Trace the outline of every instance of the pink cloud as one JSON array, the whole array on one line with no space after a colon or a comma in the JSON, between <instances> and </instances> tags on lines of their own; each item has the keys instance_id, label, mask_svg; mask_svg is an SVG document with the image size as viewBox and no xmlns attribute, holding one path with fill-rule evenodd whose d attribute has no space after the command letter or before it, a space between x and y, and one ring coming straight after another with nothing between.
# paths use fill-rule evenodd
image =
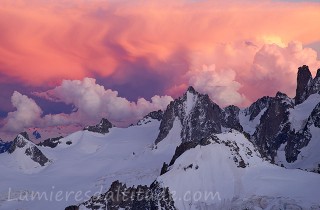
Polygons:
<instances>
[{"instance_id":1,"label":"pink cloud","mask_svg":"<svg viewBox=\"0 0 320 210\"><path fill-rule=\"evenodd\" d=\"M0 28L2 32L0 36L0 73L14 78L18 78L23 82L30 85L43 85L53 87L59 84L64 79L80 79L97 75L107 77L117 72L118 81L127 76L126 70L119 71L118 66L125 62L133 63L140 59L144 59L148 64L148 68L161 74L168 74L172 71L188 71L184 65L180 66L175 63L182 48L188 60L184 63L191 64L190 68L199 68L204 64L214 63L220 70L220 62L224 60L229 62L227 55L232 56L238 53L237 49L227 48L220 56L218 49L223 45L235 45L235 43L243 43L248 40L258 40L265 43L273 37L278 37L286 43L293 40L298 40L305 44L319 41L319 4L313 3L298 3L263 1L190 1L186 0L170 1L116 1L44 1L40 0L26 1L18 1L2 0L0 4ZM158 68L160 62L172 61L171 68ZM250 60L252 55L243 53L237 60ZM231 68L238 73L241 69ZM203 62L208 58L212 62ZM199 66L192 66L200 62Z\"/></svg>"},{"instance_id":2,"label":"pink cloud","mask_svg":"<svg viewBox=\"0 0 320 210\"><path fill-rule=\"evenodd\" d=\"M35 124L39 126L64 125L86 121L96 121L105 116L114 122L120 124L139 119L150 111L164 108L173 99L169 96L153 96L150 101L141 98L134 102L118 96L118 92L99 86L92 77L110 78L120 84L133 83L148 83L147 79L134 78L148 71L153 76L168 80L162 95L168 94L177 97L191 84L201 92L208 93L213 100L224 106L230 104L245 106L264 95L273 95L279 90L294 95L297 68L306 63L314 73L320 66L316 51L303 46L319 41L320 5L315 3L297 3L266 1L190 1L186 0L170 1L99 1L44 1L40 0L24 1L16 1L2 0L0 4L0 75L0 81L4 83L11 79L26 85L50 88L50 90L37 95L55 101L61 101L75 106L75 112L69 115L62 114L41 116L41 110L32 99L24 99L32 116L24 116L20 103L13 103L17 110L11 113L6 120L6 129L12 126L15 130ZM17 93L14 98L25 98ZM132 64L143 63L141 68Z\"/></svg>"},{"instance_id":3,"label":"pink cloud","mask_svg":"<svg viewBox=\"0 0 320 210\"><path fill-rule=\"evenodd\" d=\"M215 65L205 66L201 69L196 70L192 70L187 73L187 75L189 78L189 84L193 86L197 90L204 93L208 93L209 97L215 102L224 107L224 106L232 104L242 104L246 100L244 95L241 95L239 92L241 85L239 82L235 81L236 72L230 69L222 70L216 70Z\"/></svg>"},{"instance_id":4,"label":"pink cloud","mask_svg":"<svg viewBox=\"0 0 320 210\"><path fill-rule=\"evenodd\" d=\"M8 115L4 121L4 125L2 129L2 130L10 132L20 132L25 128L30 127L36 125L41 117L42 111L40 107L35 103L35 101L20 93L16 91L15 91L12 96L11 98L12 104L16 109L16 111L10 112L9 111Z\"/></svg>"},{"instance_id":5,"label":"pink cloud","mask_svg":"<svg viewBox=\"0 0 320 210\"><path fill-rule=\"evenodd\" d=\"M294 97L296 87L297 67L307 64L315 77L317 69L320 68L320 60L318 60L316 51L310 48L304 48L300 42L291 42L282 47L274 44L263 45L255 55L251 66L247 76L243 75L239 79L240 83L244 85L242 91L246 96L252 100L261 97L261 93L274 96L277 91L281 91L288 94L289 96Z\"/></svg>"}]
</instances>

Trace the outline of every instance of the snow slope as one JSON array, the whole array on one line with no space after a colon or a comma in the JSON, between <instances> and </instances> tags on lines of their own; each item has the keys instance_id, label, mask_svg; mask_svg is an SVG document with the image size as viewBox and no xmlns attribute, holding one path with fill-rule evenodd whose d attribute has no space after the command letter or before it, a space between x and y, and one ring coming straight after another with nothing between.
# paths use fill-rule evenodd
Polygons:
<instances>
[{"instance_id":1,"label":"snow slope","mask_svg":"<svg viewBox=\"0 0 320 210\"><path fill-rule=\"evenodd\" d=\"M294 109L290 109L289 121L291 124L291 128L296 130L297 131L303 128L305 124L306 121L310 115L312 111L315 107L320 101L320 94L312 94L314 95L310 95L304 102L300 104L295 106Z\"/></svg>"},{"instance_id":2,"label":"snow slope","mask_svg":"<svg viewBox=\"0 0 320 210\"><path fill-rule=\"evenodd\" d=\"M55 148L39 147L42 152L52 161L47 166L35 168L18 155L21 153L11 154L5 153L0 155L0 180L7 180L0 183L0 209L6 210L19 209L25 210L44 209L52 210L63 209L67 206L83 202L93 195L100 194L107 191L113 181L118 180L128 186L149 185L156 180L169 189L175 200L175 206L179 209L239 209L240 206L251 209L270 209L274 208L283 209L287 206L309 209L311 207L320 208L319 195L320 175L299 170L281 168L263 160L250 142L240 133L235 131L214 135L210 138L211 144L204 146L198 146L183 153L164 175L159 176L163 162L169 163L177 147L181 142L180 136L182 127L179 119L175 118L172 128L167 136L155 146L154 142L159 131L160 121L149 119L129 128L111 128L109 133L104 135L87 131L78 131L60 140L62 143ZM310 142L311 149L319 146L316 138ZM316 151L304 151L311 156L317 154ZM19 165L29 170L16 170ZM35 196L35 193L41 193L44 197Z\"/></svg>"},{"instance_id":3,"label":"snow slope","mask_svg":"<svg viewBox=\"0 0 320 210\"><path fill-rule=\"evenodd\" d=\"M296 168L305 169L313 172L316 168L320 169L320 158L319 154L320 146L320 129L311 124L310 129L311 139L307 146L301 149L296 161L292 163L289 163L286 161L285 150L286 143L281 145L277 152L277 156L276 156L275 160L279 165L283 164L287 168ZM291 128L297 132L304 128L311 113L320 101L320 94L312 94L302 103L294 107L294 109L290 109L289 121L291 124Z\"/></svg>"},{"instance_id":4,"label":"snow slope","mask_svg":"<svg viewBox=\"0 0 320 210\"><path fill-rule=\"evenodd\" d=\"M320 208L319 192L320 180L320 175L299 170L293 170L281 168L261 159L259 154L255 151L253 145L240 133L234 131L232 132L215 135L219 140L210 139L212 143L206 146L198 146L185 152L176 161L171 167L169 171L161 176L157 179L164 187L168 187L173 196L177 209L189 210L198 209L224 209L234 207L238 210L240 205L246 205L252 209L262 209L263 206L268 209L278 208L279 209L284 209L286 205L298 205L304 208L316 207ZM240 160L239 154L247 166L243 167L238 166L235 157ZM239 148L237 155L237 148Z\"/></svg>"},{"instance_id":5,"label":"snow slope","mask_svg":"<svg viewBox=\"0 0 320 210\"><path fill-rule=\"evenodd\" d=\"M243 130L251 135L253 135L256 130L257 127L260 123L260 119L261 117L267 109L268 108L265 108L260 111L260 113L252 120L250 120L250 115L245 111L247 110L241 110L239 113L239 121L241 125L243 128Z\"/></svg>"},{"instance_id":6,"label":"snow slope","mask_svg":"<svg viewBox=\"0 0 320 210\"><path fill-rule=\"evenodd\" d=\"M35 158L35 153L36 145L19 134L16 138L11 145L9 149L10 151L12 149L11 154L8 154L8 152L0 154L0 163L2 166L6 166L6 170L11 170L16 172L17 173L25 173L27 174L36 173L42 170L46 166L50 164L50 162L46 161L45 166L41 166L38 162L35 161L31 158ZM26 154L29 153L26 151L30 151L30 154ZM14 151L11 147L13 147L14 145Z\"/></svg>"},{"instance_id":7,"label":"snow slope","mask_svg":"<svg viewBox=\"0 0 320 210\"><path fill-rule=\"evenodd\" d=\"M36 171L32 174L27 174L23 172L18 173L8 167L7 163L2 162L0 168L1 170L0 179L7 182L0 182L0 210L22 209L26 210L43 209L51 210L64 209L66 206L82 202L94 194L100 193L107 190L113 181L118 180L127 184L128 186L142 184L150 184L159 176L161 167L164 162L169 162L174 153L176 146L181 142L180 137L181 127L180 122L176 120L173 128L163 142L155 147L154 142L159 131L159 126L160 122L157 120L151 120L147 123L127 128L112 128L108 134L104 135L87 131L79 131L61 139L61 143L55 148L40 147L42 151L52 162L50 165L40 171ZM48 199L43 198L30 201L33 191L38 192L46 192ZM60 201L56 201L55 196L62 191L62 200L59 196ZM3 154L0 160L5 160L5 158L14 158L7 154ZM21 191L27 191L28 198L21 196ZM52 198L50 202L50 194L52 194ZM8 195L11 201L8 202Z\"/></svg>"}]
</instances>

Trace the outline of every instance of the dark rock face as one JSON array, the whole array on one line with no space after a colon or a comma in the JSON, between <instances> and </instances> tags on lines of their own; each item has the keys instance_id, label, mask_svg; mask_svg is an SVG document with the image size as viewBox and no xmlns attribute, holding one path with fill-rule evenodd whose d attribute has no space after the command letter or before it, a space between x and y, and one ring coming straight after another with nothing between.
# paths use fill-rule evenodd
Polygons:
<instances>
[{"instance_id":1,"label":"dark rock face","mask_svg":"<svg viewBox=\"0 0 320 210\"><path fill-rule=\"evenodd\" d=\"M69 206L64 209L66 210L79 210L79 207L75 205L71 205L73 206Z\"/></svg>"},{"instance_id":2,"label":"dark rock face","mask_svg":"<svg viewBox=\"0 0 320 210\"><path fill-rule=\"evenodd\" d=\"M102 118L102 119L99 124L92 126L88 126L83 129L86 130L93 132L104 134L108 133L110 128L114 127L113 126L106 118Z\"/></svg>"},{"instance_id":3,"label":"dark rock face","mask_svg":"<svg viewBox=\"0 0 320 210\"><path fill-rule=\"evenodd\" d=\"M25 138L25 139L30 140L27 132L22 132L19 134Z\"/></svg>"},{"instance_id":4,"label":"dark rock face","mask_svg":"<svg viewBox=\"0 0 320 210\"><path fill-rule=\"evenodd\" d=\"M319 104L315 107L304 126L301 130L295 130L291 128L291 124L289 121L289 110L290 108L294 109L296 104L297 105L302 103L312 94L318 93L320 89L320 70L318 70L316 77L313 79L308 67L304 65L298 69L296 94L294 102L287 96L285 94L278 92L275 98L268 98L264 104L268 104L269 105L260 107L267 107L266 111L262 116L256 130L251 139L251 140L257 147L262 155L273 162L279 148L281 144L286 144L285 151L286 160L290 163L296 161L299 154L302 148L306 147L312 138L310 130L311 125L319 126ZM254 106L254 103L249 109Z\"/></svg>"},{"instance_id":5,"label":"dark rock face","mask_svg":"<svg viewBox=\"0 0 320 210\"><path fill-rule=\"evenodd\" d=\"M163 118L160 125L160 131L155 143L158 143L166 137L173 126L175 118L179 118L177 119L180 120L182 127L181 136L182 142L193 141L199 141L204 138L208 136L212 133L221 133L221 127L224 123L224 119L223 115L222 110L218 105L211 101L208 95L204 95L197 92L191 87L189 87L186 93L181 97L171 102L168 106L163 115Z\"/></svg>"},{"instance_id":6,"label":"dark rock face","mask_svg":"<svg viewBox=\"0 0 320 210\"><path fill-rule=\"evenodd\" d=\"M294 108L294 104L292 100L286 95L282 93L278 92L275 98L270 98L268 108L262 116L260 120L260 123L257 127L256 132L252 135L251 141L255 144L262 156L266 157L273 162L278 150L281 145L286 143L285 150L286 161L290 163L296 161L301 149L307 146L310 141L312 137L311 135L310 128L313 125L319 128L320 124L320 106L319 104L315 107L304 126L301 130L296 131L291 128L291 124L289 121L289 109Z\"/></svg>"},{"instance_id":7,"label":"dark rock face","mask_svg":"<svg viewBox=\"0 0 320 210\"><path fill-rule=\"evenodd\" d=\"M27 145L27 141L26 140L30 141L29 140L29 138L27 133L25 132L20 133L17 137L16 137L12 143L11 147L9 148L7 152L11 154L12 153L17 149L15 148L22 148L26 146Z\"/></svg>"},{"instance_id":8,"label":"dark rock face","mask_svg":"<svg viewBox=\"0 0 320 210\"><path fill-rule=\"evenodd\" d=\"M222 119L222 111L218 105L214 103L210 100L208 95L204 95L198 94L198 99L193 110L191 110L188 116L184 115L187 113L182 112L180 120L182 121L181 124L183 125L181 134L182 142L191 141L199 141L204 138L210 135L210 133L221 133Z\"/></svg>"},{"instance_id":9,"label":"dark rock face","mask_svg":"<svg viewBox=\"0 0 320 210\"><path fill-rule=\"evenodd\" d=\"M289 138L287 140L287 144L285 148L285 153L287 162L292 162L296 161L301 149L307 146L310 141L312 137L310 130L310 128L313 124L316 127L320 128L320 102L313 110L306 123L303 129L297 132L298 133L291 132L293 131L289 132L288 133Z\"/></svg>"},{"instance_id":10,"label":"dark rock face","mask_svg":"<svg viewBox=\"0 0 320 210\"><path fill-rule=\"evenodd\" d=\"M224 117L223 125L225 128L229 128L237 130L241 132L243 131L243 127L241 125L239 121L239 116L240 108L239 108L236 106L232 105L225 107L222 113Z\"/></svg>"},{"instance_id":11,"label":"dark rock face","mask_svg":"<svg viewBox=\"0 0 320 210\"><path fill-rule=\"evenodd\" d=\"M290 128L290 124L288 124L289 116L289 108L293 108L293 101L289 97L282 93L278 92L275 98L270 101L268 109L264 113L261 117L260 122L252 138L253 143L259 148L260 153L264 156L269 158L273 160L280 145L286 142L287 138L281 134L286 134Z\"/></svg>"},{"instance_id":12,"label":"dark rock face","mask_svg":"<svg viewBox=\"0 0 320 210\"><path fill-rule=\"evenodd\" d=\"M175 153L171 160L169 164L169 166L173 165L177 158L178 158L185 152L190 149L194 148L199 145L204 146L205 146L211 143L210 142L208 139L209 138L204 138L199 141L182 142L177 148L176 147Z\"/></svg>"},{"instance_id":13,"label":"dark rock face","mask_svg":"<svg viewBox=\"0 0 320 210\"><path fill-rule=\"evenodd\" d=\"M32 160L38 163L42 166L44 166L47 162L48 164L49 160L38 148L34 146L35 147L30 147L26 149L25 153L26 155L31 157Z\"/></svg>"},{"instance_id":14,"label":"dark rock face","mask_svg":"<svg viewBox=\"0 0 320 210\"><path fill-rule=\"evenodd\" d=\"M62 143L60 141L60 139L64 138L61 136L60 137L52 138L47 139L37 144L37 146L42 146L46 147L55 148L58 144Z\"/></svg>"},{"instance_id":15,"label":"dark rock face","mask_svg":"<svg viewBox=\"0 0 320 210\"><path fill-rule=\"evenodd\" d=\"M120 209L135 210L140 210L142 209L147 210L162 209L171 210L175 210L174 203L170 193L167 188L162 188L158 182L156 181L149 186L143 186L139 185L136 187L128 187L124 184L123 184L118 181L114 181L107 192L100 195L92 197L87 201L81 204L82 205L89 209L101 209L116 210Z\"/></svg>"},{"instance_id":16,"label":"dark rock face","mask_svg":"<svg viewBox=\"0 0 320 210\"><path fill-rule=\"evenodd\" d=\"M317 72L316 76L312 81L310 86L308 90L308 96L312 94L317 93L320 91L320 69L318 69Z\"/></svg>"},{"instance_id":17,"label":"dark rock face","mask_svg":"<svg viewBox=\"0 0 320 210\"><path fill-rule=\"evenodd\" d=\"M313 80L312 77L312 76L308 66L304 65L305 66L299 67L298 71L297 82L297 87L296 91L295 102L296 105L300 104L304 101L312 94L316 93L320 91L320 69L318 69L316 76Z\"/></svg>"},{"instance_id":18,"label":"dark rock face","mask_svg":"<svg viewBox=\"0 0 320 210\"><path fill-rule=\"evenodd\" d=\"M16 137L7 152L10 154L12 154L15 150L19 148L21 149L25 149L25 154L31 158L34 161L38 163L42 166L43 166L50 161L49 160L31 141L30 143L28 136L26 132L23 132Z\"/></svg>"},{"instance_id":19,"label":"dark rock face","mask_svg":"<svg viewBox=\"0 0 320 210\"><path fill-rule=\"evenodd\" d=\"M316 107L313 110L308 120L306 127L310 127L313 123L315 126L315 127L320 128L320 103L318 103Z\"/></svg>"},{"instance_id":20,"label":"dark rock face","mask_svg":"<svg viewBox=\"0 0 320 210\"><path fill-rule=\"evenodd\" d=\"M308 87L310 84L312 80L312 76L308 66L305 65L301 67L300 66L298 70L297 83L296 93L295 102L296 105L302 103L307 97L307 93Z\"/></svg>"},{"instance_id":21,"label":"dark rock face","mask_svg":"<svg viewBox=\"0 0 320 210\"><path fill-rule=\"evenodd\" d=\"M188 142L184 142L182 143L176 148L175 153L171 160L169 164L169 166L173 165L176 160L179 157L185 152L188 150L189 150L196 147L198 144L199 143L195 141L192 141Z\"/></svg>"},{"instance_id":22,"label":"dark rock face","mask_svg":"<svg viewBox=\"0 0 320 210\"><path fill-rule=\"evenodd\" d=\"M149 113L149 114L144 117L145 118L150 117L151 119L155 119L159 121L161 121L163 118L163 111L161 110L157 110L159 111L154 111Z\"/></svg>"},{"instance_id":23,"label":"dark rock face","mask_svg":"<svg viewBox=\"0 0 320 210\"><path fill-rule=\"evenodd\" d=\"M250 120L254 120L262 110L268 107L272 98L268 96L265 96L259 99L255 102L248 108L246 110L246 115L250 115Z\"/></svg>"},{"instance_id":24,"label":"dark rock face","mask_svg":"<svg viewBox=\"0 0 320 210\"><path fill-rule=\"evenodd\" d=\"M162 110L157 110L159 111L155 111L151 112L148 114L142 119L138 121L137 125L147 124L147 123L151 122L151 118L152 119L160 121L163 119L163 114L164 114Z\"/></svg>"}]
</instances>

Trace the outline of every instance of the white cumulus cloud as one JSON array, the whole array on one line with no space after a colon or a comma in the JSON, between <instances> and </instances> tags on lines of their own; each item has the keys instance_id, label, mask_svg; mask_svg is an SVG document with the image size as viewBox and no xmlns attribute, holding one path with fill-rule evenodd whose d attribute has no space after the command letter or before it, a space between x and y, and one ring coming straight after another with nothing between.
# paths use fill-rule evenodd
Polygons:
<instances>
[{"instance_id":1,"label":"white cumulus cloud","mask_svg":"<svg viewBox=\"0 0 320 210\"><path fill-rule=\"evenodd\" d=\"M23 129L27 127L34 126L41 117L42 111L40 107L36 104L34 100L16 91L12 94L11 100L12 104L16 109L16 111L10 112L9 112L7 117L4 121L5 123L3 129L4 130L11 132L19 132L23 130Z\"/></svg>"}]
</instances>

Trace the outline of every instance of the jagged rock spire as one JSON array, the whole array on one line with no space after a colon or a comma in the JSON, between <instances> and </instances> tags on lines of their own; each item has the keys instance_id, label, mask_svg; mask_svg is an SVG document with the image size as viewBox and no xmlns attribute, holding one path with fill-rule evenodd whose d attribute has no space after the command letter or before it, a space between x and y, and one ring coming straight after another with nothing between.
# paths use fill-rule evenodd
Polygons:
<instances>
[{"instance_id":1,"label":"jagged rock spire","mask_svg":"<svg viewBox=\"0 0 320 210\"><path fill-rule=\"evenodd\" d=\"M197 142L213 133L222 133L222 127L236 129L242 131L242 127L239 123L239 120L237 116L239 112L239 108L235 107L230 107L227 109L223 110L215 103L211 100L207 94L203 94L199 93L191 86L189 86L186 92L180 98L176 99L170 103L165 111L164 110L163 118L160 125L160 131L158 136L155 142L156 144L163 140L169 133L173 126L175 118L180 121L182 127L180 135L182 142L196 141Z\"/></svg>"},{"instance_id":2,"label":"jagged rock spire","mask_svg":"<svg viewBox=\"0 0 320 210\"><path fill-rule=\"evenodd\" d=\"M192 94L197 94L197 91L191 86L189 86L187 90L187 92L194 93Z\"/></svg>"},{"instance_id":3,"label":"jagged rock spire","mask_svg":"<svg viewBox=\"0 0 320 210\"><path fill-rule=\"evenodd\" d=\"M311 82L312 80L312 76L308 66L304 65L303 66L298 68L297 83L296 94L295 99L295 103L296 105L302 103L307 97L307 92L308 86Z\"/></svg>"},{"instance_id":4,"label":"jagged rock spire","mask_svg":"<svg viewBox=\"0 0 320 210\"><path fill-rule=\"evenodd\" d=\"M311 95L316 93L320 91L320 69L318 69L317 73L314 79L312 79L312 76L308 66L304 65L305 66L299 67L298 71L297 82L297 87L296 92L295 103L296 105L300 104L304 101Z\"/></svg>"}]
</instances>

